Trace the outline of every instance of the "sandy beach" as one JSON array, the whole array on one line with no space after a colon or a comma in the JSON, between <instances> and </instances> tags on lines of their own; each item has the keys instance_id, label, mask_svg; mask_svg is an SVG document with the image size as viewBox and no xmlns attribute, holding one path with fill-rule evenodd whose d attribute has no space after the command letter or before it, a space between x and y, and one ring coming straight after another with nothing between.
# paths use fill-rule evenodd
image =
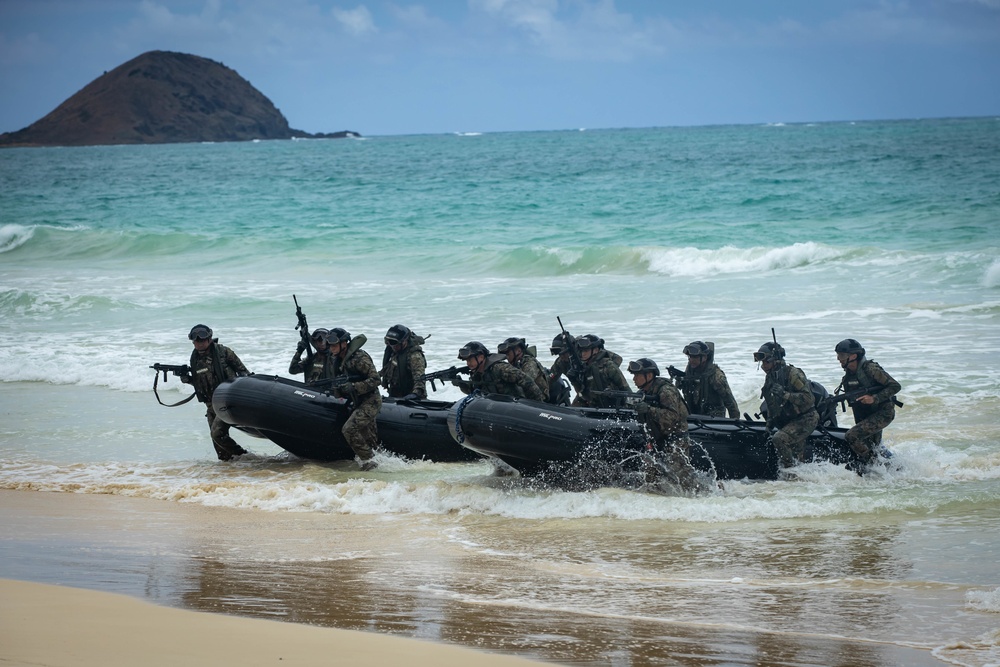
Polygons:
<instances>
[{"instance_id":1,"label":"sandy beach","mask_svg":"<svg viewBox=\"0 0 1000 667\"><path fill-rule=\"evenodd\" d=\"M182 665L311 665L326 664L362 666L405 664L443 667L474 664L489 667L546 664L451 646L368 633L165 608L126 596L66 587L0 579L0 663L15 666L79 667L121 665L171 666Z\"/></svg>"},{"instance_id":2,"label":"sandy beach","mask_svg":"<svg viewBox=\"0 0 1000 667\"><path fill-rule=\"evenodd\" d=\"M767 583L711 585L711 613L703 620L660 621L640 612L630 617L575 610L561 601L568 581L606 599L644 595L643 584L613 578L556 561L523 562L504 553L467 548L495 529L489 517L369 516L303 512L271 512L111 494L38 492L25 489L0 491L0 661L16 665L199 664L400 664L545 664L607 665L628 654L632 664L673 665L684 655L684 664L785 664L791 655L797 664L870 666L942 664L934 655L966 653L959 645L934 650L928 643L864 641L815 632L764 632L726 620L755 612L737 597L726 597L726 587L735 587L743 598L759 589L781 596L780 615L797 598ZM920 600L901 590L899 602L863 595L854 612L887 623L903 603L919 611ZM670 548L654 537L661 528L601 523L603 530L620 530L615 541L641 539L664 557ZM594 532L542 521L523 537L544 544ZM518 589L537 595L543 604L512 604L510 600ZM823 619L837 619L836 612L823 601L812 603ZM938 585L934 605L958 594ZM980 635L973 617L963 614L967 634ZM679 591L656 599L683 602ZM675 591L691 587L680 580ZM674 572L681 560L665 566Z\"/></svg>"}]
</instances>

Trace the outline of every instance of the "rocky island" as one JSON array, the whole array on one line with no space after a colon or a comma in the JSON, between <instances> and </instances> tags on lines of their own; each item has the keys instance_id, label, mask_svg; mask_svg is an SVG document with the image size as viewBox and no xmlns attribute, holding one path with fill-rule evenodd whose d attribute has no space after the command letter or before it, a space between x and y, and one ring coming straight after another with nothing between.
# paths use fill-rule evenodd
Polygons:
<instances>
[{"instance_id":1,"label":"rocky island","mask_svg":"<svg viewBox=\"0 0 1000 667\"><path fill-rule=\"evenodd\" d=\"M288 121L269 99L233 70L218 62L194 55L165 51L149 51L100 76L35 123L19 131L0 134L0 146L72 146L237 141L302 138L335 138L361 135L350 131L313 134L290 128Z\"/></svg>"}]
</instances>

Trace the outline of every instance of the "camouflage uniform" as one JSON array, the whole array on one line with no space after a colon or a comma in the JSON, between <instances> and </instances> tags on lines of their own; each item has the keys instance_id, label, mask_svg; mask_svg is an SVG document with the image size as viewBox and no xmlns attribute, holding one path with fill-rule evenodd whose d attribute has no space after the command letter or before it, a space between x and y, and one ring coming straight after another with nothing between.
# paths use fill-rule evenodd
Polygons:
<instances>
[{"instance_id":1,"label":"camouflage uniform","mask_svg":"<svg viewBox=\"0 0 1000 667\"><path fill-rule=\"evenodd\" d=\"M778 430L772 437L772 442L778 454L780 465L786 468L803 461L805 454L805 443L818 424L819 415L815 408L815 401L810 384L803 371L780 360L775 360L772 369L767 372L761 395L767 403L767 426Z\"/></svg>"},{"instance_id":2,"label":"camouflage uniform","mask_svg":"<svg viewBox=\"0 0 1000 667\"><path fill-rule=\"evenodd\" d=\"M403 397L414 393L419 400L427 400L426 382L420 379L426 372L426 361L422 346L424 338L411 333L407 347L395 353L391 347L387 346L383 357L383 364L380 372L382 387L386 388L390 397Z\"/></svg>"},{"instance_id":3,"label":"camouflage uniform","mask_svg":"<svg viewBox=\"0 0 1000 667\"><path fill-rule=\"evenodd\" d=\"M228 460L248 452L230 437L230 425L217 417L212 404L212 395L221 382L232 380L239 376L244 376L250 373L234 351L214 340L205 352L193 351L190 358L191 378L180 378L184 382L192 384L199 401L206 404L206 417L210 430L212 442L219 460Z\"/></svg>"},{"instance_id":4,"label":"camouflage uniform","mask_svg":"<svg viewBox=\"0 0 1000 667\"><path fill-rule=\"evenodd\" d=\"M712 362L704 362L693 370L689 364L683 377L677 379L676 384L683 394L689 413L719 417L725 417L727 412L731 420L740 418L739 408L722 369Z\"/></svg>"},{"instance_id":5,"label":"camouflage uniform","mask_svg":"<svg viewBox=\"0 0 1000 667\"><path fill-rule=\"evenodd\" d=\"M697 492L702 486L689 459L688 412L680 393L667 378L656 377L643 393L656 397L656 405L645 402L639 404L636 410L639 420L644 426L669 474L684 491Z\"/></svg>"},{"instance_id":6,"label":"camouflage uniform","mask_svg":"<svg viewBox=\"0 0 1000 667\"><path fill-rule=\"evenodd\" d=\"M469 394L476 390L486 393L501 394L541 401L542 393L537 384L521 370L506 362L505 354L491 354L486 358L483 372L472 372L468 381L457 381L456 384L464 393Z\"/></svg>"},{"instance_id":7,"label":"camouflage uniform","mask_svg":"<svg viewBox=\"0 0 1000 667\"><path fill-rule=\"evenodd\" d=\"M864 460L870 459L881 443L882 430L893 421L895 416L894 397L902 387L876 362L862 357L858 361L858 369L854 372L847 371L842 381L843 391L851 391L881 385L884 389L872 394L875 403L867 405L855 401L852 405L855 424L846 434L846 440L853 450Z\"/></svg>"},{"instance_id":8,"label":"camouflage uniform","mask_svg":"<svg viewBox=\"0 0 1000 667\"><path fill-rule=\"evenodd\" d=\"M312 383L334 377L332 356L328 350L318 351L302 360L303 351L297 351L290 364L288 371L292 375L303 373L305 383Z\"/></svg>"},{"instance_id":9,"label":"camouflage uniform","mask_svg":"<svg viewBox=\"0 0 1000 667\"><path fill-rule=\"evenodd\" d=\"M582 373L575 369L571 353L563 353L557 357L550 368L549 377L550 383L556 380L561 376L565 376L577 394L571 405L578 406L582 406L583 381L583 377Z\"/></svg>"},{"instance_id":10,"label":"camouflage uniform","mask_svg":"<svg viewBox=\"0 0 1000 667\"><path fill-rule=\"evenodd\" d=\"M544 368L536 358L530 351L526 351L521 358L514 366L523 372L537 384L543 396L536 400L549 401L549 375Z\"/></svg>"},{"instance_id":11,"label":"camouflage uniform","mask_svg":"<svg viewBox=\"0 0 1000 667\"><path fill-rule=\"evenodd\" d=\"M347 386L336 389L334 393L339 397L348 398L352 403L352 411L342 430L344 437L357 456L364 462L373 458L373 450L378 441L376 418L382 406L382 398L378 389L380 385L380 378L373 361L367 353L361 349L367 338L362 334L353 338L343 359L335 355L333 364L335 376L346 375L352 380Z\"/></svg>"},{"instance_id":12,"label":"camouflage uniform","mask_svg":"<svg viewBox=\"0 0 1000 667\"><path fill-rule=\"evenodd\" d=\"M619 367L622 358L605 350L601 350L590 358L586 365L583 386L582 402L586 405L592 407L615 407L617 401L611 397L596 395L592 392L611 390L632 391ZM614 357L618 359L617 364Z\"/></svg>"}]
</instances>

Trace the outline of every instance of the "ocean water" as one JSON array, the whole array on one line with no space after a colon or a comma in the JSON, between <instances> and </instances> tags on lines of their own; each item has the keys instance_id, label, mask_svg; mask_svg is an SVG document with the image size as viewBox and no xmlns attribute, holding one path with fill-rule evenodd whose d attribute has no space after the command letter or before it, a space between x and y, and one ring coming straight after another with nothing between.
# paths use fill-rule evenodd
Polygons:
<instances>
[{"instance_id":1,"label":"ocean water","mask_svg":"<svg viewBox=\"0 0 1000 667\"><path fill-rule=\"evenodd\" d=\"M334 623L322 600L261 595L275 577L307 591L310 563L350 563L351 576L416 600L400 626L382 625L370 599L356 596L351 625L440 638L572 664L915 664L1000 665L1000 118L390 137L256 143L3 150L0 160L0 489L126 496L225 509L240 516L309 517L310 526L393 526L382 534L333 543L297 533L293 545L221 549L207 541L195 558L237 575L220 577L231 611ZM380 471L361 475L351 463L324 465L298 461L266 441L236 436L253 454L233 463L216 462L200 407L161 408L152 397L153 362L187 363L190 326L204 322L257 373L285 374L296 343L294 293L312 325L366 333L373 358L384 330L399 322L426 336L429 369L451 366L462 344L524 335L546 364L558 315L572 334L597 333L626 360L644 356L681 367L687 342L711 339L743 412L756 412L763 376L750 355L775 332L791 362L832 391L842 376L832 348L841 338L854 337L902 384L904 407L885 434L896 464L863 478L827 464L808 464L796 482L735 482L710 497L690 499L605 489L576 494L493 477L488 463L440 464L383 457ZM0 575L45 579L45 571L5 560ZM416 551L409 567L356 571ZM186 592L172 601L204 609L209 596ZM172 377L163 399L178 400L187 393ZM463 625L470 608L494 622ZM185 588L165 570L163 587ZM101 585L127 585L108 573ZM434 398L458 399L450 386Z\"/></svg>"}]
</instances>

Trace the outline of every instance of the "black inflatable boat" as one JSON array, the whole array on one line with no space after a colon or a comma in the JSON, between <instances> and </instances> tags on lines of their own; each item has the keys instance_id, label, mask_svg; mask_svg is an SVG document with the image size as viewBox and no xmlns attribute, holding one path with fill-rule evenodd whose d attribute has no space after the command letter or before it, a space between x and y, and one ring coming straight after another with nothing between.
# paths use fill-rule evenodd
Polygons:
<instances>
[{"instance_id":1,"label":"black inflatable boat","mask_svg":"<svg viewBox=\"0 0 1000 667\"><path fill-rule=\"evenodd\" d=\"M341 434L341 430L350 413L346 401L323 393L301 382L279 376L251 375L220 385L213 394L213 406L218 416L226 422L253 436L268 439L298 457L321 461L349 460L354 458L354 454ZM427 459L440 462L479 460L478 454L457 444L450 434L447 419L452 403L436 401L404 401L385 397L377 422L382 449L412 459Z\"/></svg>"},{"instance_id":2,"label":"black inflatable boat","mask_svg":"<svg viewBox=\"0 0 1000 667\"><path fill-rule=\"evenodd\" d=\"M560 407L506 396L473 394L454 404L447 421L455 439L465 447L485 456L497 457L526 476L539 476L556 483L566 482L572 486L619 485L645 470L646 437L632 410ZM693 416L688 419L692 463L697 469L713 474L718 479L772 480L778 478L778 461L764 422ZM860 469L861 462L844 440L845 428L818 428L808 439L806 460L826 460Z\"/></svg>"}]
</instances>

